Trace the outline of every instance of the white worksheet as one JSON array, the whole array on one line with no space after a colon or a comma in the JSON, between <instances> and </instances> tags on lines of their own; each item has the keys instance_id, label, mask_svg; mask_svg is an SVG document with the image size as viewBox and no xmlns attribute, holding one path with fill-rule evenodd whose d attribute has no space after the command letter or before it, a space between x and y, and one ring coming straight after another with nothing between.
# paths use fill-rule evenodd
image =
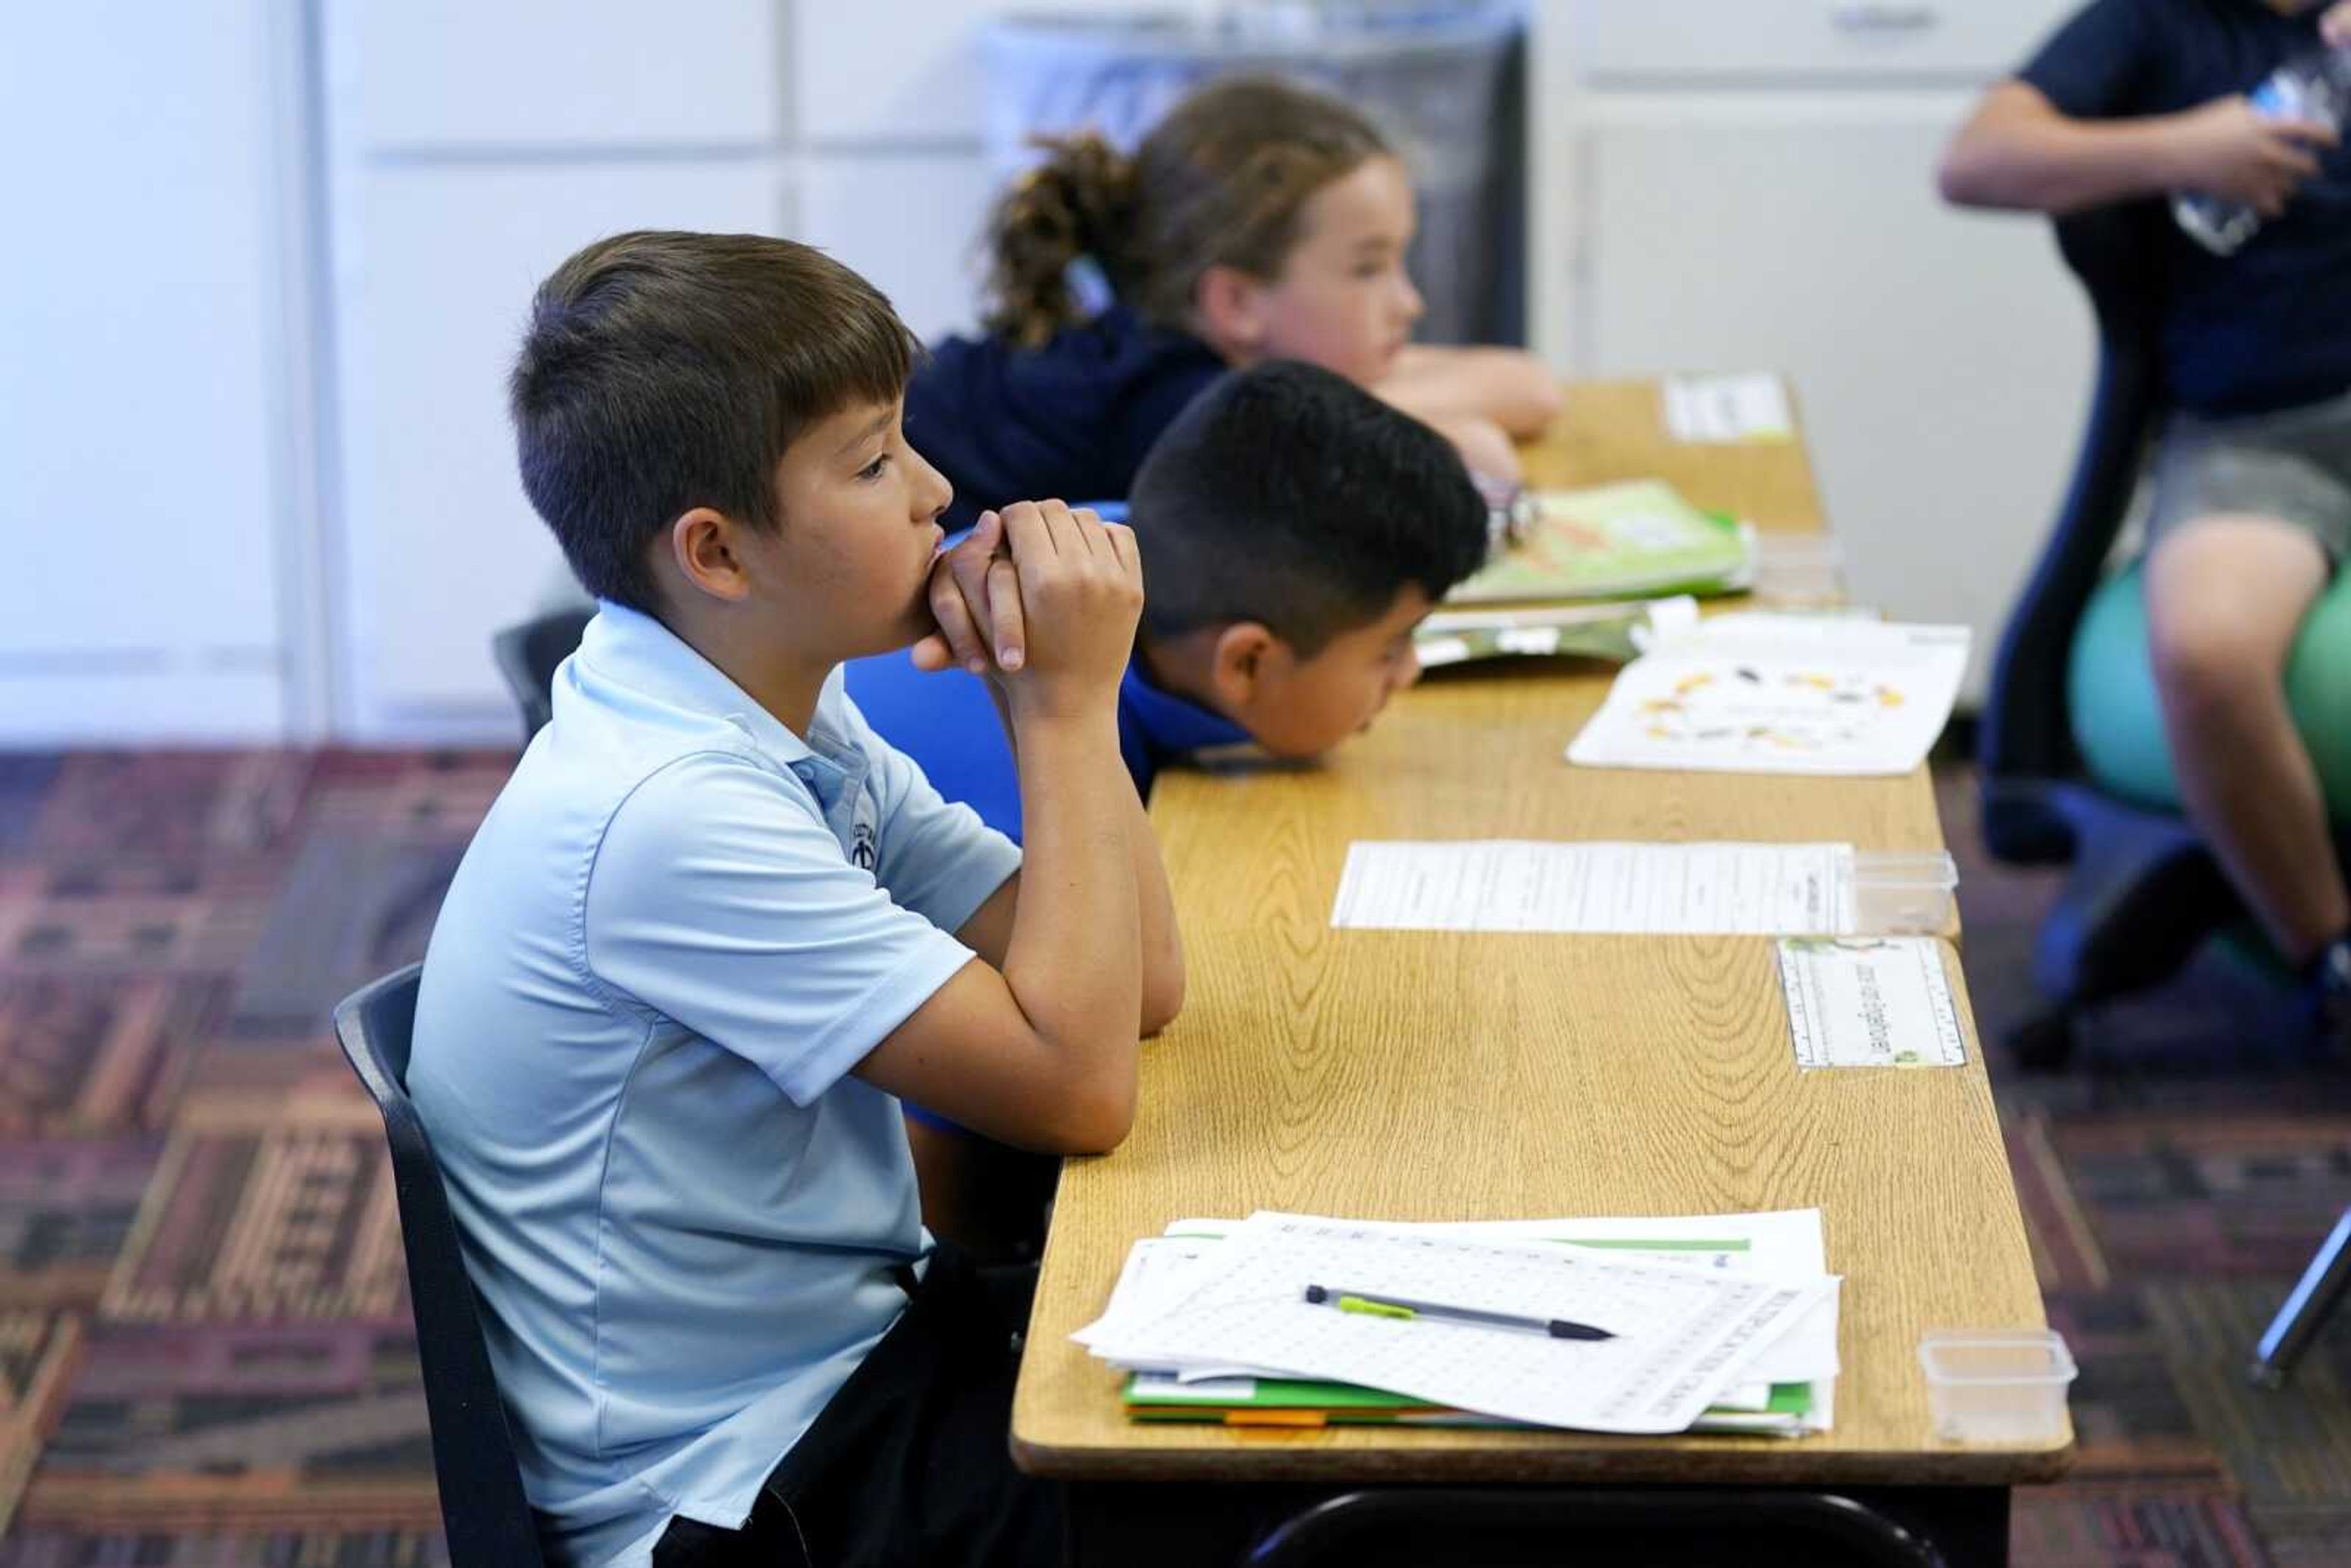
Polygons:
<instances>
[{"instance_id":1,"label":"white worksheet","mask_svg":"<svg viewBox=\"0 0 2351 1568\"><path fill-rule=\"evenodd\" d=\"M1965 1040L1938 942L1926 937L1817 937L1782 940L1779 946L1780 966L1796 1060L1800 1067L1959 1066L1966 1061Z\"/></svg>"},{"instance_id":2,"label":"white worksheet","mask_svg":"<svg viewBox=\"0 0 2351 1568\"><path fill-rule=\"evenodd\" d=\"M1364 841L1352 843L1334 902L1331 924L1340 928L1616 934L1834 934L1853 931L1855 851L1850 844L1570 842L1489 840L1441 841Z\"/></svg>"},{"instance_id":3,"label":"white worksheet","mask_svg":"<svg viewBox=\"0 0 2351 1568\"><path fill-rule=\"evenodd\" d=\"M1661 1433L1686 1430L1718 1396L1748 1382L1749 1366L1834 1289L1828 1277L1781 1279L1610 1255L1586 1248L1479 1240L1311 1216L1254 1215L1186 1271L1193 1287L1180 1297L1155 1303L1150 1317L1121 1320L1111 1343L1096 1339L1095 1351L1123 1364L1177 1371L1210 1365L1262 1368L1286 1376L1342 1381L1505 1419L1589 1430ZM1426 1316L1404 1321L1311 1303L1308 1285L1332 1291L1573 1321L1610 1330L1615 1337L1599 1342L1565 1341L1540 1333Z\"/></svg>"},{"instance_id":4,"label":"white worksheet","mask_svg":"<svg viewBox=\"0 0 2351 1568\"><path fill-rule=\"evenodd\" d=\"M1793 421L1784 384L1775 373L1759 372L1740 374L1669 377L1662 384L1665 422L1676 441L1706 444L1784 442L1793 438Z\"/></svg>"},{"instance_id":5,"label":"white worksheet","mask_svg":"<svg viewBox=\"0 0 2351 1568\"><path fill-rule=\"evenodd\" d=\"M1907 625L1855 619L1739 613L1712 618L1682 635L1664 640L1620 670L1603 706L1567 748L1570 761L1586 767L1857 776L1906 774L1919 765L1948 721L1966 666L1970 633L1964 626Z\"/></svg>"},{"instance_id":6,"label":"white worksheet","mask_svg":"<svg viewBox=\"0 0 2351 1568\"><path fill-rule=\"evenodd\" d=\"M1220 1243L1220 1233L1144 1238L1134 1242L1113 1291L1109 1304L1101 1318L1071 1334L1074 1342L1090 1347L1115 1342L1123 1327L1151 1318L1171 1299L1188 1291L1195 1269Z\"/></svg>"},{"instance_id":7,"label":"white worksheet","mask_svg":"<svg viewBox=\"0 0 2351 1568\"><path fill-rule=\"evenodd\" d=\"M1601 1217L1561 1219L1441 1223L1427 1228L1472 1239L1577 1245L1698 1267L1798 1279L1827 1273L1822 1215L1817 1208L1700 1217ZM1765 1383L1833 1381L1839 1370L1837 1292L1834 1291L1749 1366L1747 1378Z\"/></svg>"},{"instance_id":8,"label":"white worksheet","mask_svg":"<svg viewBox=\"0 0 2351 1568\"><path fill-rule=\"evenodd\" d=\"M1400 1233L1424 1232L1466 1239L1576 1246L1711 1269L1795 1279L1827 1273L1822 1212L1813 1208L1701 1216L1581 1217L1523 1220L1413 1222L1361 1221ZM1243 1225L1239 1219L1186 1219L1172 1222L1165 1236L1136 1241L1102 1319L1134 1321L1147 1291L1161 1291L1207 1256L1205 1248ZM1832 1292L1749 1368L1749 1379L1764 1383L1834 1381L1838 1370L1836 1292ZM1101 1334L1099 1322L1071 1336L1091 1346ZM1191 1244L1179 1257L1176 1243Z\"/></svg>"}]
</instances>

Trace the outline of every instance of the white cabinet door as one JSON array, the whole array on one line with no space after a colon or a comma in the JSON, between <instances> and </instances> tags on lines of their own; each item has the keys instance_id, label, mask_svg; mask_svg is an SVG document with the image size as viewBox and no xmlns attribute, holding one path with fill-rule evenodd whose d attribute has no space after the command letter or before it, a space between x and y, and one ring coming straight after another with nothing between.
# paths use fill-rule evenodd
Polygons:
<instances>
[{"instance_id":1,"label":"white cabinet door","mask_svg":"<svg viewBox=\"0 0 2351 1568\"><path fill-rule=\"evenodd\" d=\"M278 537L290 506L285 458L287 332L275 152L280 131L269 7L251 0L206 7L41 6L13 16L0 54L0 125L10 237L0 262L0 745L276 738L285 718Z\"/></svg>"},{"instance_id":2,"label":"white cabinet door","mask_svg":"<svg viewBox=\"0 0 2351 1568\"><path fill-rule=\"evenodd\" d=\"M1048 6L1007 0L802 0L793 7L793 99L799 137L819 152L843 144L935 148L944 143L977 144L983 131L985 99L991 89L981 60L981 31L996 18L1023 11L1056 15L1131 15L1167 9L1148 0L1061 0Z\"/></svg>"},{"instance_id":3,"label":"white cabinet door","mask_svg":"<svg viewBox=\"0 0 2351 1568\"><path fill-rule=\"evenodd\" d=\"M1970 622L1979 635L1968 698L1975 699L2002 622L2053 521L2091 388L2094 340L2086 304L2060 262L2045 220L1955 214L1938 201L1932 174L1939 150L1972 99L1966 92L1834 95L1614 95L1587 99L1578 131L1575 228L1582 257L1571 314L1578 370L1603 374L1768 367L1787 372L1800 399L1832 528L1844 542L1855 597L1903 619Z\"/></svg>"},{"instance_id":4,"label":"white cabinet door","mask_svg":"<svg viewBox=\"0 0 2351 1568\"><path fill-rule=\"evenodd\" d=\"M672 0L657 8L624 0L337 0L329 17L336 89L352 96L358 141L373 151L455 148L625 148L651 143L704 148L773 143L782 132L782 43L777 0Z\"/></svg>"},{"instance_id":5,"label":"white cabinet door","mask_svg":"<svg viewBox=\"0 0 2351 1568\"><path fill-rule=\"evenodd\" d=\"M559 553L519 488L504 390L534 287L565 256L592 238L634 226L785 233L781 177L770 163L666 163L567 166L374 165L356 173L338 281L346 519L346 711L364 738L511 735L513 708L492 666L488 641L496 630L536 611L560 573Z\"/></svg>"},{"instance_id":6,"label":"white cabinet door","mask_svg":"<svg viewBox=\"0 0 2351 1568\"><path fill-rule=\"evenodd\" d=\"M1621 0L1551 0L1538 8L1538 25L1564 28L1568 49L1580 75L1589 81L1759 83L1764 78L1811 83L1980 83L2011 71L2072 7L2068 0L1673 0L1644 5Z\"/></svg>"}]
</instances>

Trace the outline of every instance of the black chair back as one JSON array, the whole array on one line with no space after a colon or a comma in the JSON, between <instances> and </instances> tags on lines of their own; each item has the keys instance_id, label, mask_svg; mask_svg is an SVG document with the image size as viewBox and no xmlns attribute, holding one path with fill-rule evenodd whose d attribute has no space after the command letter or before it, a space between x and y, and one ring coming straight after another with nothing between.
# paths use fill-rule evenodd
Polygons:
<instances>
[{"instance_id":1,"label":"black chair back","mask_svg":"<svg viewBox=\"0 0 2351 1568\"><path fill-rule=\"evenodd\" d=\"M2073 851L2074 831L2051 801L2047 787L2079 772L2066 699L2066 669L2074 633L2135 494L2147 445L2165 402L2159 339L2162 302L2158 257L2168 217L2160 203L2141 202L2097 209L2054 221L2059 251L2087 293L2098 324L2098 371L2085 434L2055 528L2001 639L1980 725L1979 757L1983 777L1983 824L1988 847L2003 859L2026 862L2064 859Z\"/></svg>"},{"instance_id":2,"label":"black chair back","mask_svg":"<svg viewBox=\"0 0 2351 1568\"><path fill-rule=\"evenodd\" d=\"M493 654L521 714L526 742L545 727L551 717L551 683L557 667L578 647L586 625L595 612L590 606L554 611L498 632L493 639Z\"/></svg>"},{"instance_id":3,"label":"black chair back","mask_svg":"<svg viewBox=\"0 0 2351 1568\"><path fill-rule=\"evenodd\" d=\"M443 1516L453 1568L545 1568L533 1516L523 1492L512 1437L486 1353L475 1301L429 1137L404 1088L422 965L411 965L353 993L335 1009L335 1029L343 1051L383 1116L391 1151Z\"/></svg>"}]
</instances>

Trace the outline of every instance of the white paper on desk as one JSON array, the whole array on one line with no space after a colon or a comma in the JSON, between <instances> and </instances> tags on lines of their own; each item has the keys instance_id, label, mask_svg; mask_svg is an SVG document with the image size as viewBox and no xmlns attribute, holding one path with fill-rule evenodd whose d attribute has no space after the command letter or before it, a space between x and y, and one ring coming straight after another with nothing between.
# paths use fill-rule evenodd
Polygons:
<instances>
[{"instance_id":1,"label":"white paper on desk","mask_svg":"<svg viewBox=\"0 0 2351 1568\"><path fill-rule=\"evenodd\" d=\"M1574 1244L1699 1267L1786 1279L1827 1274L1823 1218L1818 1208L1696 1216L1579 1217L1522 1220L1412 1222L1361 1221L1383 1229L1526 1243ZM1749 1380L1766 1384L1805 1382L1815 1385L1815 1416L1840 1366L1837 1339L1841 1279L1832 1276L1833 1291L1759 1356L1748 1372ZM1243 1225L1238 1219L1186 1218L1170 1223L1165 1238L1137 1241L1136 1249L1160 1248L1168 1241L1213 1242ZM1113 1311L1121 1309L1128 1285L1124 1272L1113 1297ZM1183 1259L1186 1268L1207 1255L1196 1247ZM1089 1344L1091 1329L1073 1336Z\"/></svg>"},{"instance_id":2,"label":"white paper on desk","mask_svg":"<svg viewBox=\"0 0 2351 1568\"><path fill-rule=\"evenodd\" d=\"M1967 1060L1963 1035L1938 942L1924 937L1789 938L1779 945L1780 966L1796 1060L1800 1067L1959 1066Z\"/></svg>"},{"instance_id":3,"label":"white paper on desk","mask_svg":"<svg viewBox=\"0 0 2351 1568\"><path fill-rule=\"evenodd\" d=\"M1620 670L1603 706L1567 748L1570 761L1590 767L1855 776L1906 774L1919 765L1948 720L1966 666L1970 634L1967 627L1876 622L1841 617L1799 617L1746 613L1720 616L1660 644Z\"/></svg>"},{"instance_id":4,"label":"white paper on desk","mask_svg":"<svg viewBox=\"0 0 2351 1568\"><path fill-rule=\"evenodd\" d=\"M1343 1381L1502 1418L1589 1430L1661 1433L1686 1430L1721 1391L1746 1381L1749 1365L1831 1291L1827 1278L1781 1280L1597 1254L1587 1249L1477 1240L1312 1217L1259 1214L1227 1237L1199 1266L1190 1291L1144 1321L1122 1323L1115 1343L1095 1347L1123 1364L1176 1369L1241 1363L1290 1376ZM1404 1322L1345 1312L1304 1300L1308 1284L1595 1323L1618 1334L1604 1343L1571 1342L1516 1330L1430 1319Z\"/></svg>"},{"instance_id":5,"label":"white paper on desk","mask_svg":"<svg viewBox=\"0 0 2351 1568\"><path fill-rule=\"evenodd\" d=\"M1500 1240L1579 1244L1622 1256L1635 1255L1698 1267L1777 1278L1806 1278L1827 1274L1822 1217L1818 1208L1710 1216L1610 1217L1546 1220L1448 1223L1426 1227L1448 1234ZM1798 1382L1819 1384L1838 1375L1837 1322L1841 1281L1831 1275L1832 1291L1757 1357L1746 1374L1749 1380L1769 1384ZM1670 1251L1653 1249L1660 1241L1672 1243Z\"/></svg>"},{"instance_id":6,"label":"white paper on desk","mask_svg":"<svg viewBox=\"0 0 2351 1568\"><path fill-rule=\"evenodd\" d=\"M1109 1357L1123 1331L1136 1322L1146 1321L1188 1290L1192 1278L1220 1239L1217 1235L1172 1236L1142 1239L1133 1245L1103 1313L1092 1322L1074 1331L1070 1337L1101 1357ZM1234 1364L1202 1364L1181 1371L1182 1381L1211 1381L1264 1375L1259 1368Z\"/></svg>"},{"instance_id":7,"label":"white paper on desk","mask_svg":"<svg viewBox=\"0 0 2351 1568\"><path fill-rule=\"evenodd\" d=\"M1846 844L1556 842L1526 841L1365 841L1351 844L1331 917L1333 928L1617 934L1837 934L1855 928L1853 846Z\"/></svg>"},{"instance_id":8,"label":"white paper on desk","mask_svg":"<svg viewBox=\"0 0 2351 1568\"><path fill-rule=\"evenodd\" d=\"M1783 382L1775 373L1757 372L1741 374L1668 377L1661 390L1666 424L1675 440L1687 443L1741 443L1786 442L1793 437L1793 422Z\"/></svg>"},{"instance_id":9,"label":"white paper on desk","mask_svg":"<svg viewBox=\"0 0 2351 1568\"><path fill-rule=\"evenodd\" d=\"M1190 1268L1213 1249L1217 1239L1211 1236L1170 1236L1141 1239L1133 1245L1102 1317L1071 1333L1072 1340L1090 1347L1114 1337L1123 1324L1149 1318L1173 1295L1180 1295L1187 1288Z\"/></svg>"}]
</instances>

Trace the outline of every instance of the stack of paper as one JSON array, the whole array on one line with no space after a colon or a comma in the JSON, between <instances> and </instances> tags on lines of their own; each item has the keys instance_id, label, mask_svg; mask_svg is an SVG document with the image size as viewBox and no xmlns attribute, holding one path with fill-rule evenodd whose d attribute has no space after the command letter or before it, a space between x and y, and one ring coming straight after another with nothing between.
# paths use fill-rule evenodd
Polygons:
<instances>
[{"instance_id":1,"label":"stack of paper","mask_svg":"<svg viewBox=\"0 0 2351 1568\"><path fill-rule=\"evenodd\" d=\"M1677 633L1697 622L1699 614L1695 599L1683 596L1649 601L1511 609L1500 607L1441 610L1425 618L1414 632L1415 653L1422 666L1433 667L1504 657L1584 657L1621 664L1637 655L1657 637Z\"/></svg>"},{"instance_id":2,"label":"stack of paper","mask_svg":"<svg viewBox=\"0 0 2351 1568\"><path fill-rule=\"evenodd\" d=\"M1679 592L1720 593L1744 586L1753 570L1753 530L1730 518L1699 509L1661 480L1642 480L1583 490L1531 492L1537 516L1526 535L1452 591L1450 603L1624 598Z\"/></svg>"},{"instance_id":3,"label":"stack of paper","mask_svg":"<svg viewBox=\"0 0 2351 1568\"><path fill-rule=\"evenodd\" d=\"M1125 1406L1134 1418L1291 1426L1377 1422L1437 1425L1535 1425L1624 1433L1717 1431L1797 1436L1830 1427L1836 1371L1837 1280L1826 1273L1817 1210L1717 1217L1407 1225L1259 1212L1246 1221L1183 1221L1134 1246L1102 1317L1072 1337L1129 1373ZM1598 1329L1605 1339L1562 1338L1542 1329L1473 1320L1495 1315ZM1380 1310L1386 1303L1415 1303L1419 1314Z\"/></svg>"},{"instance_id":4,"label":"stack of paper","mask_svg":"<svg viewBox=\"0 0 2351 1568\"><path fill-rule=\"evenodd\" d=\"M1604 705L1569 747L1568 758L1583 766L1839 775L1900 775L1917 767L1948 721L1967 662L1970 632L1964 626L1907 625L1850 618L1738 613L1717 617L1659 642L1619 673Z\"/></svg>"}]
</instances>

